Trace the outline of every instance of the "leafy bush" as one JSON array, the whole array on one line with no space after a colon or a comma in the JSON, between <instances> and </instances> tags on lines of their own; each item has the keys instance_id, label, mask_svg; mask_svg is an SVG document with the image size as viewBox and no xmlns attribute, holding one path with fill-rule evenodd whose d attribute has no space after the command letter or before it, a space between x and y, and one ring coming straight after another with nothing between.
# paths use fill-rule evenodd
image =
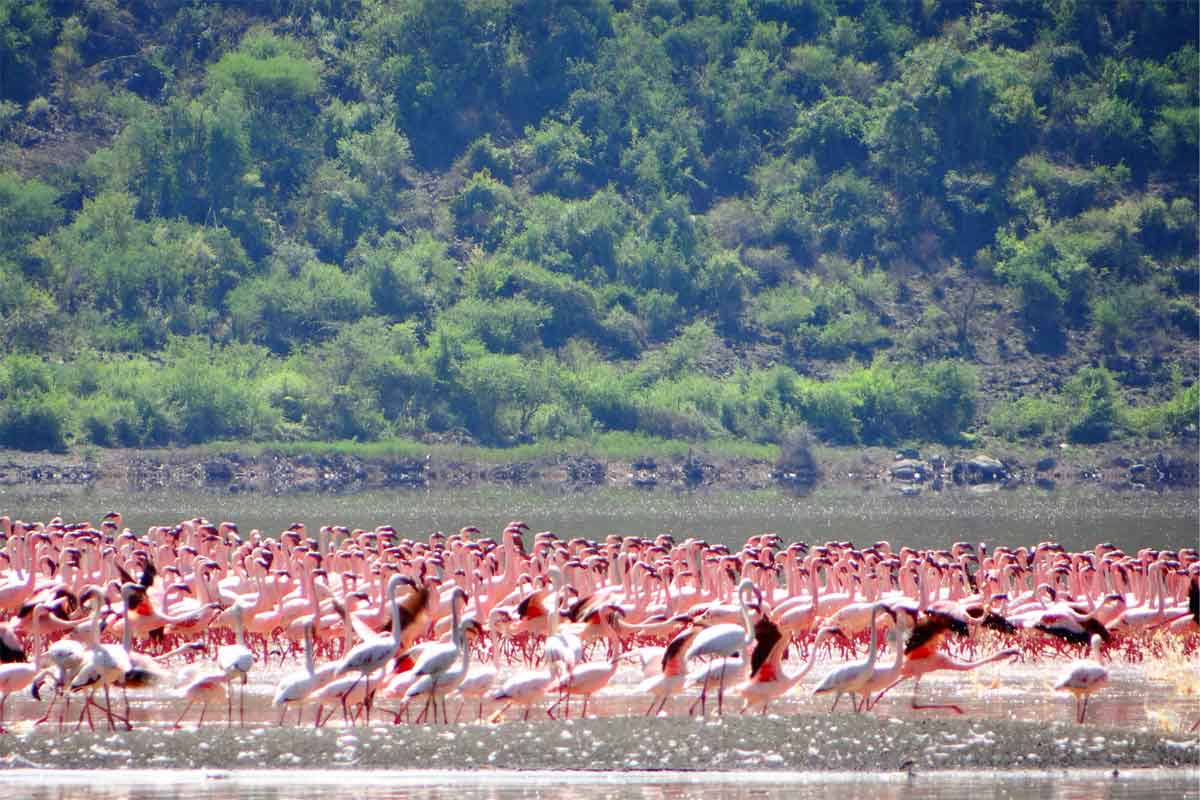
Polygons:
<instances>
[{"instance_id":1,"label":"leafy bush","mask_svg":"<svg viewBox=\"0 0 1200 800\"><path fill-rule=\"evenodd\" d=\"M490 173L485 170L472 176L469 182L449 205L458 230L464 235L475 239L490 250L495 250L503 240L513 232L516 224L516 202L512 192L508 187L493 178Z\"/></svg>"},{"instance_id":2,"label":"leafy bush","mask_svg":"<svg viewBox=\"0 0 1200 800\"><path fill-rule=\"evenodd\" d=\"M367 314L371 307L370 290L360 278L344 273L336 267L313 260L306 260L294 269L288 264L278 264L269 275L245 281L228 294L227 304L234 329L245 339L262 343L279 353L286 353L301 341L320 341L332 333L332 323L355 320Z\"/></svg>"},{"instance_id":3,"label":"leafy bush","mask_svg":"<svg viewBox=\"0 0 1200 800\"><path fill-rule=\"evenodd\" d=\"M1067 415L1066 407L1060 398L1049 398L1038 396L1024 396L1013 401L1001 402L994 405L989 414L989 421L994 433L1013 442L1025 439L1039 439L1047 436L1060 434L1065 430Z\"/></svg>"},{"instance_id":4,"label":"leafy bush","mask_svg":"<svg viewBox=\"0 0 1200 800\"><path fill-rule=\"evenodd\" d=\"M552 311L548 306L520 297L486 300L467 298L448 309L439 319L439 326L460 330L469 338L480 341L491 351L505 353L524 352L541 344L541 329L551 319Z\"/></svg>"},{"instance_id":5,"label":"leafy bush","mask_svg":"<svg viewBox=\"0 0 1200 800\"><path fill-rule=\"evenodd\" d=\"M1178 386L1172 397L1161 403L1127 409L1128 426L1137 433L1158 438L1189 435L1195 438L1200 420L1200 384L1194 383L1187 387Z\"/></svg>"},{"instance_id":6,"label":"leafy bush","mask_svg":"<svg viewBox=\"0 0 1200 800\"><path fill-rule=\"evenodd\" d=\"M1064 386L1063 392L1068 406L1067 431L1069 437L1073 442L1092 443L1106 441L1111 437L1119 422L1119 410L1116 383L1111 373L1103 367L1086 367L1079 370Z\"/></svg>"},{"instance_id":7,"label":"leafy bush","mask_svg":"<svg viewBox=\"0 0 1200 800\"><path fill-rule=\"evenodd\" d=\"M71 415L67 398L60 394L37 394L10 398L0 402L0 445L19 450L48 450L58 452L65 451L71 426Z\"/></svg>"},{"instance_id":8,"label":"leafy bush","mask_svg":"<svg viewBox=\"0 0 1200 800\"><path fill-rule=\"evenodd\" d=\"M1107 350L1120 349L1129 350L1136 349L1139 342L1161 330L1168 317L1168 306L1163 297L1150 284L1135 285L1125 284L1115 286L1103 295L1094 298L1091 305L1092 320L1102 346Z\"/></svg>"}]
</instances>

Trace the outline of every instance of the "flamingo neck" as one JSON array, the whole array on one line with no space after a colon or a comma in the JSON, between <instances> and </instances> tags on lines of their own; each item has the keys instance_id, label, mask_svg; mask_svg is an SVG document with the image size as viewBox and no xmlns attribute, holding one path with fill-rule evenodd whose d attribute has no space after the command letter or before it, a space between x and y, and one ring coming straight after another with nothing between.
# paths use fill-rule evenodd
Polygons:
<instances>
[{"instance_id":1,"label":"flamingo neck","mask_svg":"<svg viewBox=\"0 0 1200 800\"><path fill-rule=\"evenodd\" d=\"M238 646L245 647L244 636L243 611L239 604L235 604L233 614L233 618L235 634L235 641Z\"/></svg>"},{"instance_id":2,"label":"flamingo neck","mask_svg":"<svg viewBox=\"0 0 1200 800\"><path fill-rule=\"evenodd\" d=\"M305 658L306 670L309 675L314 674L315 670L313 653L312 628L306 625L305 630Z\"/></svg>"},{"instance_id":3,"label":"flamingo neck","mask_svg":"<svg viewBox=\"0 0 1200 800\"><path fill-rule=\"evenodd\" d=\"M879 610L877 607L872 609L870 626L869 631L869 650L866 664L869 668L874 665L877 655L877 618Z\"/></svg>"},{"instance_id":4,"label":"flamingo neck","mask_svg":"<svg viewBox=\"0 0 1200 800\"><path fill-rule=\"evenodd\" d=\"M460 616L459 610L460 596L459 591L455 590L451 596L451 620L452 642L457 647L463 647L463 633L459 630Z\"/></svg>"},{"instance_id":5,"label":"flamingo neck","mask_svg":"<svg viewBox=\"0 0 1200 800\"><path fill-rule=\"evenodd\" d=\"M750 591L750 587L743 585L739 585L738 594L739 607L743 629L748 643L753 639L753 629L746 603L745 595Z\"/></svg>"},{"instance_id":6,"label":"flamingo neck","mask_svg":"<svg viewBox=\"0 0 1200 800\"><path fill-rule=\"evenodd\" d=\"M132 643L132 635L129 615L130 609L129 610L130 594L123 592L123 613L122 646L126 652L130 652Z\"/></svg>"},{"instance_id":7,"label":"flamingo neck","mask_svg":"<svg viewBox=\"0 0 1200 800\"><path fill-rule=\"evenodd\" d=\"M402 638L400 611L395 599L396 583L389 581L386 588L387 599L390 609L392 628L392 637L394 642L397 647L401 646Z\"/></svg>"}]
</instances>

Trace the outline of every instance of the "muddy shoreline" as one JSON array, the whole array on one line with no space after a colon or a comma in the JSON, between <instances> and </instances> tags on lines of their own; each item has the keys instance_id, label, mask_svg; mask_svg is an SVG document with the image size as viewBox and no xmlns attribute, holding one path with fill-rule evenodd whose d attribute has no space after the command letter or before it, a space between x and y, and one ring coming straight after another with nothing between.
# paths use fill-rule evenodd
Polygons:
<instances>
[{"instance_id":1,"label":"muddy shoreline","mask_svg":"<svg viewBox=\"0 0 1200 800\"><path fill-rule=\"evenodd\" d=\"M896 771L910 759L917 770L994 769L1140 768L1144 767L1195 768L1200 762L1200 742L1193 736L1070 724L946 718L908 719L826 714L708 719L591 718L586 720L515 722L499 725L403 726L377 725L363 730L256 727L227 729L221 724L201 730L142 729L131 732L50 734L39 730L8 738L19 758L2 759L0 766L11 768L223 769L228 768L300 768L319 764L332 769L708 770Z\"/></svg>"},{"instance_id":2,"label":"muddy shoreline","mask_svg":"<svg viewBox=\"0 0 1200 800\"><path fill-rule=\"evenodd\" d=\"M142 450L107 450L61 455L0 450L0 492L59 487L138 492L175 489L226 494L350 493L377 490L427 490L525 486L573 493L608 487L677 492L696 489L751 491L775 487L802 495L817 489L848 490L910 496L926 493L949 494L985 487L1047 493L1084 486L1113 492L1194 493L1200 485L1200 467L1195 449L1109 446L1016 453L944 449L894 451L886 448L822 448L814 452L815 470L797 470L762 460L718 456L702 452L665 458L648 456L631 460L606 459L587 454L568 454L499 463L454 458L443 450L417 458L367 457L338 454L292 455L269 450L253 452L188 449Z\"/></svg>"}]
</instances>

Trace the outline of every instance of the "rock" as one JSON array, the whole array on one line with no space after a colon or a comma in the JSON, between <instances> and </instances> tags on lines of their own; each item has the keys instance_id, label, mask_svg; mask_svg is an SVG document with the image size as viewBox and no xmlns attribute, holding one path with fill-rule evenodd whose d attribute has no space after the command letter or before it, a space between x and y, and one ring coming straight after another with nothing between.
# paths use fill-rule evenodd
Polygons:
<instances>
[{"instance_id":1,"label":"rock","mask_svg":"<svg viewBox=\"0 0 1200 800\"><path fill-rule=\"evenodd\" d=\"M1010 476L1003 462L987 455L979 455L967 460L958 462L953 466L952 476L956 484L972 484L1003 482Z\"/></svg>"},{"instance_id":2,"label":"rock","mask_svg":"<svg viewBox=\"0 0 1200 800\"><path fill-rule=\"evenodd\" d=\"M894 463L889 469L889 474L893 480L912 482L923 482L934 472L928 463L915 459L904 459Z\"/></svg>"},{"instance_id":3,"label":"rock","mask_svg":"<svg viewBox=\"0 0 1200 800\"><path fill-rule=\"evenodd\" d=\"M210 483L227 483L233 480L236 473L235 466L231 461L224 459L210 459L203 464L203 468L206 481Z\"/></svg>"},{"instance_id":4,"label":"rock","mask_svg":"<svg viewBox=\"0 0 1200 800\"><path fill-rule=\"evenodd\" d=\"M1135 462L1130 458L1122 456L1117 456L1112 459L1109 466L1120 468L1128 468L1134 465Z\"/></svg>"},{"instance_id":5,"label":"rock","mask_svg":"<svg viewBox=\"0 0 1200 800\"><path fill-rule=\"evenodd\" d=\"M1038 461L1035 466L1036 471L1041 472L1045 472L1053 470L1057 465L1057 459L1053 457L1045 457Z\"/></svg>"},{"instance_id":6,"label":"rock","mask_svg":"<svg viewBox=\"0 0 1200 800\"><path fill-rule=\"evenodd\" d=\"M1200 485L1200 463L1195 459L1189 459L1181 457L1174 457L1167 459L1160 456L1155 459L1159 469L1163 476L1164 482L1170 486L1185 487L1195 487Z\"/></svg>"},{"instance_id":7,"label":"rock","mask_svg":"<svg viewBox=\"0 0 1200 800\"><path fill-rule=\"evenodd\" d=\"M603 483L605 479L606 469L603 463L593 458L582 456L570 460L566 465L568 476L573 483L599 485Z\"/></svg>"},{"instance_id":8,"label":"rock","mask_svg":"<svg viewBox=\"0 0 1200 800\"><path fill-rule=\"evenodd\" d=\"M648 489L653 488L658 485L658 477L656 473L645 470L640 470L629 477L631 485L635 487Z\"/></svg>"}]
</instances>

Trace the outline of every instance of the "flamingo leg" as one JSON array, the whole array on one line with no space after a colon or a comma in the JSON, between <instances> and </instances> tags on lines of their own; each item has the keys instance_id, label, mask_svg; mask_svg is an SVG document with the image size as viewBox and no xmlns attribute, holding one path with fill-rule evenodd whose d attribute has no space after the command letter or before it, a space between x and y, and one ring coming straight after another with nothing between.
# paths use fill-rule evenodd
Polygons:
<instances>
[{"instance_id":1,"label":"flamingo leg","mask_svg":"<svg viewBox=\"0 0 1200 800\"><path fill-rule=\"evenodd\" d=\"M728 659L726 656L723 660L718 689L718 716L723 715L723 691L725 675Z\"/></svg>"},{"instance_id":2,"label":"flamingo leg","mask_svg":"<svg viewBox=\"0 0 1200 800\"><path fill-rule=\"evenodd\" d=\"M198 729L202 726L207 707L207 702L202 703L202 707L200 715L198 722Z\"/></svg>"},{"instance_id":3,"label":"flamingo leg","mask_svg":"<svg viewBox=\"0 0 1200 800\"><path fill-rule=\"evenodd\" d=\"M111 700L109 688L108 689L107 683L104 687L105 703L105 709L108 719L110 731L115 731L116 729L115 721L111 706Z\"/></svg>"},{"instance_id":4,"label":"flamingo leg","mask_svg":"<svg viewBox=\"0 0 1200 800\"><path fill-rule=\"evenodd\" d=\"M177 729L181 727L181 723L183 719L194 703L194 701L190 700L174 723L173 727Z\"/></svg>"}]
</instances>

